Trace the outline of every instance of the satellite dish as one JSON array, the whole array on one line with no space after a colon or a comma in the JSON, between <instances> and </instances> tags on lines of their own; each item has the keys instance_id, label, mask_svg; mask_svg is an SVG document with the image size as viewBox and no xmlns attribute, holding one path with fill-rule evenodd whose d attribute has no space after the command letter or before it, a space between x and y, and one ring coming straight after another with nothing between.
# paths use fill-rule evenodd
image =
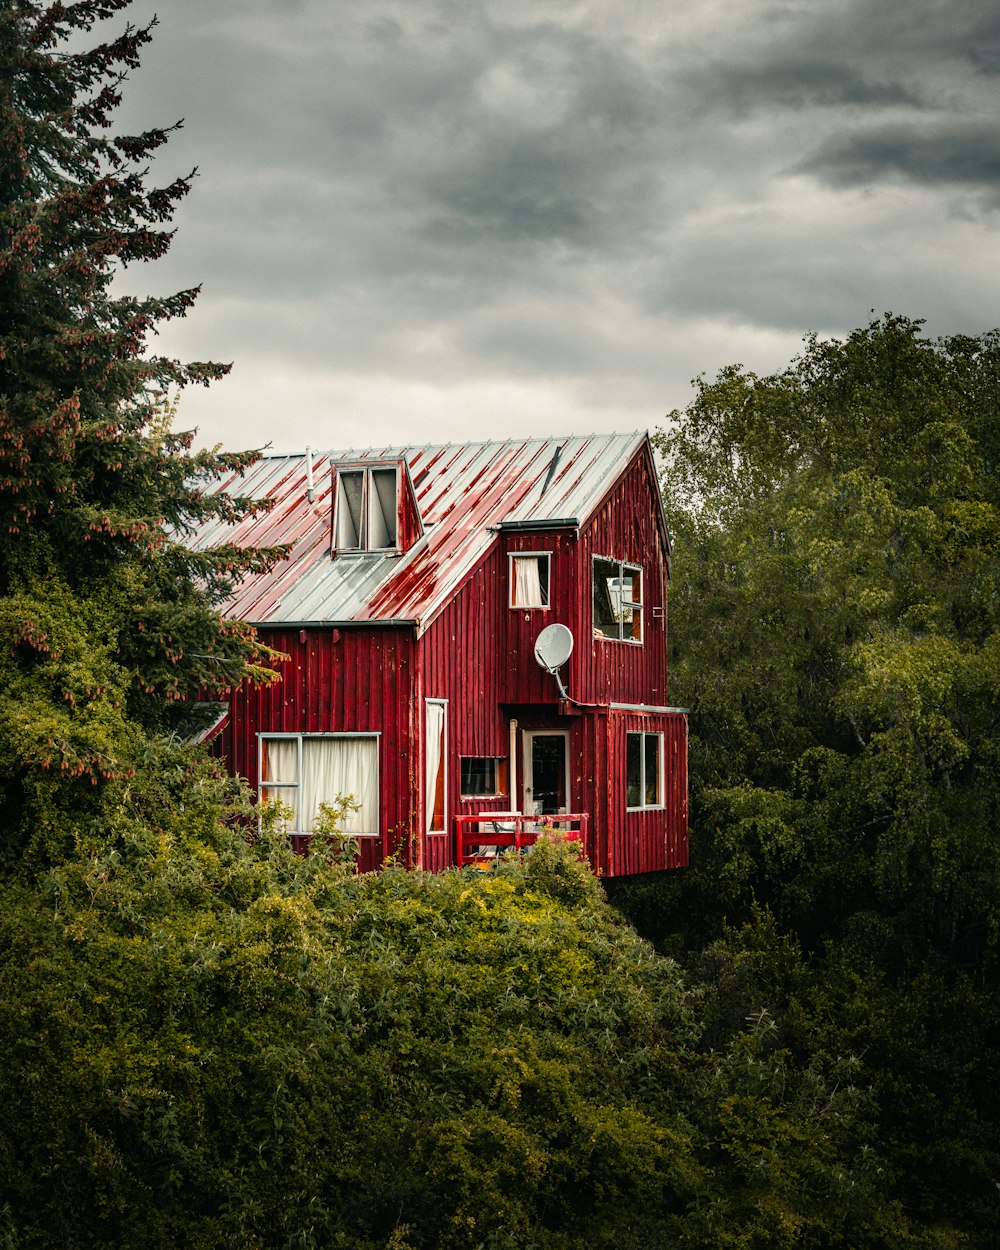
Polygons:
<instances>
[{"instance_id":1,"label":"satellite dish","mask_svg":"<svg viewBox=\"0 0 1000 1250\"><path fill-rule=\"evenodd\" d=\"M548 672L554 674L569 658L572 653L574 645L573 635L567 626L556 623L548 626L541 631L536 640L534 652L537 663Z\"/></svg>"}]
</instances>

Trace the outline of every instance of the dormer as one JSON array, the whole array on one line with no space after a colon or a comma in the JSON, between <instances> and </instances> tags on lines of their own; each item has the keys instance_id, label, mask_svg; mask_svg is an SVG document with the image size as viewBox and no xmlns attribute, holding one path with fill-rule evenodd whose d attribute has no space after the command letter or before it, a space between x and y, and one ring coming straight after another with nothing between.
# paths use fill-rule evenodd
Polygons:
<instances>
[{"instance_id":1,"label":"dormer","mask_svg":"<svg viewBox=\"0 0 1000 1250\"><path fill-rule=\"evenodd\" d=\"M337 463L332 466L332 515L331 550L333 555L372 554L396 555L405 552L424 532L412 482L405 459L371 459Z\"/></svg>"}]
</instances>

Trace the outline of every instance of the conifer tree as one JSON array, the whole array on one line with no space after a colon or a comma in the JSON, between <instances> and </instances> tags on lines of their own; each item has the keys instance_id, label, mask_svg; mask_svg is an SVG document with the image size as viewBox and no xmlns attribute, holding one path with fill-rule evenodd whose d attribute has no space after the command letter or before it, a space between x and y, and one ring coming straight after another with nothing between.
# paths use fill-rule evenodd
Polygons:
<instances>
[{"instance_id":1,"label":"conifer tree","mask_svg":"<svg viewBox=\"0 0 1000 1250\"><path fill-rule=\"evenodd\" d=\"M108 783L127 779L145 735L176 729L187 698L199 688L225 687L249 676L263 677L266 652L246 626L223 621L215 606L238 577L269 564L275 553L224 547L194 554L183 545L191 526L208 517L237 517L256 505L243 498L204 493L198 483L250 465L256 454L194 451L192 434L173 433L164 417L168 395L189 384L207 384L228 372L228 365L180 362L149 351L149 340L159 324L189 311L198 289L140 299L118 292L113 282L124 267L162 257L171 242L170 215L191 187L193 173L157 187L149 177L149 162L175 126L134 135L114 134L113 117L123 83L153 31L118 20L132 0L79 0L75 3L4 0L0 7L0 817L11 851L48 823L46 803L79 815L83 794L92 808ZM104 43L93 32L105 20L118 26Z\"/></svg>"}]
</instances>

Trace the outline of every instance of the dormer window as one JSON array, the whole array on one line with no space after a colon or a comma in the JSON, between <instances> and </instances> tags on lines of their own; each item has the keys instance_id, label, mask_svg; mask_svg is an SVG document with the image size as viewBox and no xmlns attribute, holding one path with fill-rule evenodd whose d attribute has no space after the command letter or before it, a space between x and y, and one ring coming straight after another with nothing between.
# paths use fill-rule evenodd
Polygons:
<instances>
[{"instance_id":1,"label":"dormer window","mask_svg":"<svg viewBox=\"0 0 1000 1250\"><path fill-rule=\"evenodd\" d=\"M362 467L341 468L337 470L336 496L334 526L334 548L339 552L393 551L397 549L398 507L398 469L394 466L386 468Z\"/></svg>"}]
</instances>

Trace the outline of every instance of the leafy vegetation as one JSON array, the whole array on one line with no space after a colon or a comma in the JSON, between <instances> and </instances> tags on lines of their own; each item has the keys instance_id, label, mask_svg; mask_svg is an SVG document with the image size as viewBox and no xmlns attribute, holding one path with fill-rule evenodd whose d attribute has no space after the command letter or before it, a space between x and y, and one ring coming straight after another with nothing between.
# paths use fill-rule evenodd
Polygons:
<instances>
[{"instance_id":1,"label":"leafy vegetation","mask_svg":"<svg viewBox=\"0 0 1000 1250\"><path fill-rule=\"evenodd\" d=\"M906 1230L877 1200L878 1167L863 1151L865 1101L844 1065L795 1070L763 1015L730 1046L716 1050L703 1039L699 1005L673 962L657 955L608 907L591 873L557 840L486 875L452 872L424 878L398 869L362 876L319 855L299 860L268 830L253 844L218 822L220 805L234 803L228 784L160 757L147 762L159 790L144 776L110 828L83 854L29 885L9 883L0 894L0 941L5 952L0 991L0 1154L9 1245L82 1246L608 1247L851 1244L855 1235Z\"/></svg>"},{"instance_id":2,"label":"leafy vegetation","mask_svg":"<svg viewBox=\"0 0 1000 1250\"><path fill-rule=\"evenodd\" d=\"M667 456L666 497L680 552L671 603L675 681L698 710L693 759L706 826L725 831L700 848L699 869L730 916L744 915L754 895L805 935L843 934L877 915L890 924L882 941L934 951L951 963L995 964L997 943L997 728L994 706L1000 687L1000 374L1000 340L959 338L935 345L920 339L918 325L892 316L837 344L810 340L803 358L778 377L759 379L732 368L707 385L662 444Z\"/></svg>"},{"instance_id":3,"label":"leafy vegetation","mask_svg":"<svg viewBox=\"0 0 1000 1250\"><path fill-rule=\"evenodd\" d=\"M940 1245L995 1245L1000 1238L997 1071L1000 742L996 709L1000 683L1000 337L923 339L918 323L888 315L839 343L808 339L802 357L777 376L760 378L734 367L699 385L695 400L659 440L666 466L664 490L677 548L671 599L672 696L692 707L692 867L682 882L645 884L622 894L622 905L664 949L682 952L723 1020L766 1005L781 1038L803 1065L821 1056L857 1055L872 1088L871 1131L886 1163L886 1189Z\"/></svg>"},{"instance_id":4,"label":"leafy vegetation","mask_svg":"<svg viewBox=\"0 0 1000 1250\"><path fill-rule=\"evenodd\" d=\"M924 342L914 324L890 317L838 345L810 341L803 359L779 377L759 380L732 369L707 385L664 443L677 551L672 617L677 695L693 704L694 867L685 878L622 890L620 902L675 959L656 953L605 903L600 885L557 841L489 873L355 875L332 808L317 853L299 860L267 823L255 837L246 793L185 741L194 691L267 675L267 654L247 629L221 621L214 605L233 581L275 555L222 548L192 556L182 545L189 524L252 506L199 491L199 479L246 465L251 456L195 453L164 417L168 388L211 380L225 370L147 354L147 340L163 318L184 314L196 293L139 301L114 294L120 266L163 254L168 220L190 179L150 188L144 166L170 132L110 136L122 75L137 64L149 27L83 50L87 35L129 0L11 1L0 6L0 1039L0 1247L424 1247L937 1250L996 1243L997 697L997 341Z\"/></svg>"}]
</instances>

